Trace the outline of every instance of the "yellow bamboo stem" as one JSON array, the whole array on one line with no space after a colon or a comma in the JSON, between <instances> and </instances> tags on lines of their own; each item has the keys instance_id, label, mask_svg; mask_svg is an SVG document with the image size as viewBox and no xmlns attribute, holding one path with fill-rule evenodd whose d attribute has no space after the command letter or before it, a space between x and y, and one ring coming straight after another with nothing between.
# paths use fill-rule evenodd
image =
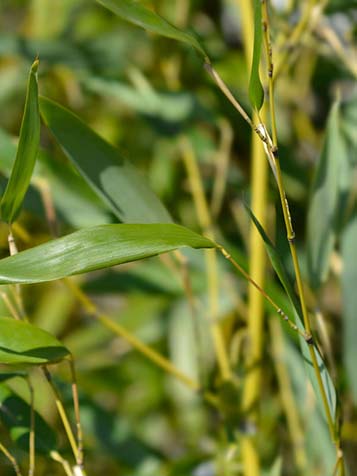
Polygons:
<instances>
[{"instance_id":1,"label":"yellow bamboo stem","mask_svg":"<svg viewBox=\"0 0 357 476\"><path fill-rule=\"evenodd\" d=\"M216 250L205 250L206 265L207 271L208 287L210 314L210 327L219 368L223 380L229 380L231 377L231 368L228 355L221 328L218 322L219 312L218 292L219 288L218 283L218 273L217 254ZM214 235L211 216L207 200L203 188L203 184L200 172L192 146L186 138L182 138L181 143L182 155L188 175L191 190L199 223L203 231L210 239L214 240Z\"/></svg>"}]
</instances>

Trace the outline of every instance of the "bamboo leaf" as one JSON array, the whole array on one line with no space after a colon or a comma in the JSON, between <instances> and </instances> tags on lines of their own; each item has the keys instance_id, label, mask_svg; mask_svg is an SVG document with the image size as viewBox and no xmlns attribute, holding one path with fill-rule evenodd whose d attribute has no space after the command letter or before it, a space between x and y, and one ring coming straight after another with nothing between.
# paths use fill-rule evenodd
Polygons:
<instances>
[{"instance_id":1,"label":"bamboo leaf","mask_svg":"<svg viewBox=\"0 0 357 476\"><path fill-rule=\"evenodd\" d=\"M344 358L346 369L355 404L357 402L357 350L356 346L357 326L356 310L357 308L357 295L356 291L357 287L356 247L357 239L357 211L356 209L354 215L346 227L343 233L341 243L341 248L343 261L342 282L343 305L344 311Z\"/></svg>"},{"instance_id":2,"label":"bamboo leaf","mask_svg":"<svg viewBox=\"0 0 357 476\"><path fill-rule=\"evenodd\" d=\"M21 126L20 135L16 158L8 183L0 204L1 215L3 220L9 223L13 222L19 214L23 200L29 185L35 164L39 146L40 134L40 121L38 99L38 93L37 72L39 61L36 59L33 64L30 71L28 82L26 99L24 112Z\"/></svg>"},{"instance_id":3,"label":"bamboo leaf","mask_svg":"<svg viewBox=\"0 0 357 476\"><path fill-rule=\"evenodd\" d=\"M146 30L160 35L166 37L171 38L190 45L194 48L204 57L205 61L208 61L206 53L201 45L193 34L180 30L171 24L158 14L142 5L141 2L133 0L97 0L97 2L117 15L127 21L145 29Z\"/></svg>"},{"instance_id":4,"label":"bamboo leaf","mask_svg":"<svg viewBox=\"0 0 357 476\"><path fill-rule=\"evenodd\" d=\"M29 447L30 421L30 414L31 412L30 405L17 395L5 384L0 384L0 419L6 428L9 430L11 439L24 451L28 451ZM35 411L35 443L36 451L47 454L56 449L57 443L57 439L53 430L39 414Z\"/></svg>"},{"instance_id":5,"label":"bamboo leaf","mask_svg":"<svg viewBox=\"0 0 357 476\"><path fill-rule=\"evenodd\" d=\"M336 239L336 229L338 214L340 180L342 164L348 162L348 150L341 129L339 102L335 102L330 113L323 149L319 160L313 185L307 220L307 261L310 283L313 288L318 288L327 278L329 267L330 257L334 247Z\"/></svg>"},{"instance_id":6,"label":"bamboo leaf","mask_svg":"<svg viewBox=\"0 0 357 476\"><path fill-rule=\"evenodd\" d=\"M23 321L18 321L11 318L2 317L0 320L0 364L14 365L18 366L39 365L54 363L60 361L70 353L54 336L43 330Z\"/></svg>"},{"instance_id":7,"label":"bamboo leaf","mask_svg":"<svg viewBox=\"0 0 357 476\"><path fill-rule=\"evenodd\" d=\"M254 42L252 63L250 76L249 87L249 96L252 107L259 111L263 105L264 99L264 92L263 87L261 83L259 72L260 62L261 57L262 37L262 23L261 0L254 0Z\"/></svg>"},{"instance_id":8,"label":"bamboo leaf","mask_svg":"<svg viewBox=\"0 0 357 476\"><path fill-rule=\"evenodd\" d=\"M300 304L294 291L293 286L289 279L289 275L274 246L266 234L263 228L251 210L247 207L249 213L256 227L264 242L265 247L271 263L281 282L290 300L296 324L301 330L304 330L302 313ZM319 351L315 345L314 350L316 355L317 361L327 398L332 417L335 418L336 412L336 391L332 380ZM311 360L309 347L303 337L299 336L300 345L306 366L307 374L314 389L316 397L321 414L325 419L324 407L320 393L318 383Z\"/></svg>"},{"instance_id":9,"label":"bamboo leaf","mask_svg":"<svg viewBox=\"0 0 357 476\"><path fill-rule=\"evenodd\" d=\"M170 215L164 206L148 186L145 180L132 164L120 156L117 150L84 124L77 116L49 99L40 97L40 109L42 118L68 157L93 189L104 201L121 221L133 223L157 223L172 222Z\"/></svg>"},{"instance_id":10,"label":"bamboo leaf","mask_svg":"<svg viewBox=\"0 0 357 476\"><path fill-rule=\"evenodd\" d=\"M213 242L179 225L173 224L117 224L113 225L102 225L81 230L61 238L46 243L11 256L0 261L0 284L13 283L35 283L49 281L108 267L153 256L183 247L202 248L211 248L215 246Z\"/></svg>"}]
</instances>

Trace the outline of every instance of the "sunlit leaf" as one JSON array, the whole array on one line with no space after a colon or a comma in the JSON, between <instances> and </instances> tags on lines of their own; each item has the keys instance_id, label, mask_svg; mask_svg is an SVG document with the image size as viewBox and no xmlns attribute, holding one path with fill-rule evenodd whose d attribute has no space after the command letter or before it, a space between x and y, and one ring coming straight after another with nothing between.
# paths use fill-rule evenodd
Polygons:
<instances>
[{"instance_id":1,"label":"sunlit leaf","mask_svg":"<svg viewBox=\"0 0 357 476\"><path fill-rule=\"evenodd\" d=\"M121 221L129 223L158 223L171 222L172 220L167 210L146 183L142 176L130 162L122 158L117 150L84 124L77 116L49 99L40 97L40 108L43 119L63 149L65 153L88 183L110 208Z\"/></svg>"},{"instance_id":2,"label":"sunlit leaf","mask_svg":"<svg viewBox=\"0 0 357 476\"><path fill-rule=\"evenodd\" d=\"M6 189L0 203L1 215L2 219L9 223L13 222L20 211L23 200L29 185L35 164L39 146L40 134L40 121L38 99L38 95L37 72L39 61L35 60L30 71L27 89L27 93L24 112L22 121L16 159Z\"/></svg>"},{"instance_id":3,"label":"sunlit leaf","mask_svg":"<svg viewBox=\"0 0 357 476\"><path fill-rule=\"evenodd\" d=\"M9 431L11 439L24 451L28 451L29 447L30 421L30 414L31 412L30 405L17 395L5 384L0 384L0 420ZM35 443L36 451L47 454L51 451L56 449L57 442L55 433L52 429L39 414L35 411Z\"/></svg>"},{"instance_id":4,"label":"sunlit leaf","mask_svg":"<svg viewBox=\"0 0 357 476\"><path fill-rule=\"evenodd\" d=\"M259 73L260 61L261 57L262 37L262 25L261 0L254 0L254 42L252 63L250 75L249 88L249 96L252 107L259 111L263 105L264 99L264 91L261 82Z\"/></svg>"},{"instance_id":5,"label":"sunlit leaf","mask_svg":"<svg viewBox=\"0 0 357 476\"><path fill-rule=\"evenodd\" d=\"M141 2L133 0L98 0L96 1L120 17L148 31L186 43L195 48L206 60L206 54L203 48L195 37L190 33L178 29L158 14L142 5Z\"/></svg>"},{"instance_id":6,"label":"sunlit leaf","mask_svg":"<svg viewBox=\"0 0 357 476\"><path fill-rule=\"evenodd\" d=\"M37 365L48 364L57 362L69 355L69 351L53 336L47 332L26 322L3 317L0 320L0 364L14 365L18 366Z\"/></svg>"},{"instance_id":7,"label":"sunlit leaf","mask_svg":"<svg viewBox=\"0 0 357 476\"><path fill-rule=\"evenodd\" d=\"M153 256L187 246L194 248L211 248L215 246L213 242L179 225L171 224L117 224L115 225L105 225L84 229L19 253L13 256L0 260L0 284L13 283L35 283L49 281L141 259Z\"/></svg>"}]
</instances>

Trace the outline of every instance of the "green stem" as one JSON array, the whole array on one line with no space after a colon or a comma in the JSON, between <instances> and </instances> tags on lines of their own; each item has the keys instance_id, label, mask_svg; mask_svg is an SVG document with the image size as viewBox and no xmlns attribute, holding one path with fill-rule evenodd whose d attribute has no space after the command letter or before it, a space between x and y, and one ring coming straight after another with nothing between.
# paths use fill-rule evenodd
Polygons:
<instances>
[{"instance_id":1,"label":"green stem","mask_svg":"<svg viewBox=\"0 0 357 476\"><path fill-rule=\"evenodd\" d=\"M295 244L295 234L292 223L289 207L284 188L278 151L276 120L274 102L273 70L272 49L270 41L270 32L268 11L266 0L262 0L262 12L264 36L264 42L267 55L268 65L268 71L270 110L273 140L271 145L268 143L267 151L275 165L276 178L277 182L280 200L282 208L289 246L294 268L299 297L303 316L304 328L307 335L307 339L305 339L308 344L311 359L322 400L331 437L337 448L339 448L339 443L336 435L333 418L330 409L326 393L318 364L311 332L311 324L307 309L300 267Z\"/></svg>"}]
</instances>

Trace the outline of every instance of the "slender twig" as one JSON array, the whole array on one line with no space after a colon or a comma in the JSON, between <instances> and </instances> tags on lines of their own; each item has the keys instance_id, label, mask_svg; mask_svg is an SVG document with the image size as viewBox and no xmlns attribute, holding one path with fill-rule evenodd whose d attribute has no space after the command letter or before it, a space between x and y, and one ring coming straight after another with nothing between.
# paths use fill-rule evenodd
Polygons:
<instances>
[{"instance_id":1,"label":"slender twig","mask_svg":"<svg viewBox=\"0 0 357 476\"><path fill-rule=\"evenodd\" d=\"M74 456L77 462L78 456L78 449L72 429L70 424L59 393L56 387L53 382L52 377L46 366L43 367L43 372L51 388L55 398L55 402L57 407L58 412L65 430Z\"/></svg>"},{"instance_id":2,"label":"slender twig","mask_svg":"<svg viewBox=\"0 0 357 476\"><path fill-rule=\"evenodd\" d=\"M44 206L47 222L52 236L57 236L58 232L58 228L55 208L49 183L48 181L42 178L38 178L35 180L35 184L39 192Z\"/></svg>"},{"instance_id":3,"label":"slender twig","mask_svg":"<svg viewBox=\"0 0 357 476\"><path fill-rule=\"evenodd\" d=\"M151 361L181 382L189 388L194 391L202 394L203 398L214 406L218 404L216 397L211 393L202 389L198 383L183 373L167 359L153 349L145 344L119 324L113 321L110 317L99 311L95 305L77 285L72 281L65 278L64 282L84 307L87 313L96 319L107 328L130 344L133 348L145 356Z\"/></svg>"},{"instance_id":4,"label":"slender twig","mask_svg":"<svg viewBox=\"0 0 357 476\"><path fill-rule=\"evenodd\" d=\"M207 279L209 300L210 316L210 327L217 359L223 381L231 379L231 371L229 359L221 328L218 322L219 307L218 296L218 267L216 250L205 250L205 254L207 271ZM182 157L187 171L196 211L200 226L204 232L209 238L214 240L212 221L208 204L203 188L203 184L200 172L192 145L187 138L182 138L181 143Z\"/></svg>"},{"instance_id":5,"label":"slender twig","mask_svg":"<svg viewBox=\"0 0 357 476\"><path fill-rule=\"evenodd\" d=\"M262 296L266 299L275 310L289 326L292 330L296 332L307 341L311 339L311 336L300 329L298 327L284 312L272 298L265 292L263 288L256 283L251 277L239 264L223 246L217 244L218 249L220 250L222 254L242 275L250 284L260 292Z\"/></svg>"},{"instance_id":6,"label":"slender twig","mask_svg":"<svg viewBox=\"0 0 357 476\"><path fill-rule=\"evenodd\" d=\"M17 310L11 301L9 297L6 292L0 292L0 296L2 299L5 305L9 311L12 316L17 320L21 320L21 318Z\"/></svg>"},{"instance_id":7,"label":"slender twig","mask_svg":"<svg viewBox=\"0 0 357 476\"><path fill-rule=\"evenodd\" d=\"M0 442L0 450L10 462L12 465L15 472L16 476L22 476L22 474L18 464L15 458L5 446Z\"/></svg>"},{"instance_id":8,"label":"slender twig","mask_svg":"<svg viewBox=\"0 0 357 476\"><path fill-rule=\"evenodd\" d=\"M67 460L66 460L56 451L51 451L50 453L50 457L55 461L61 464L67 476L74 476L70 465Z\"/></svg>"},{"instance_id":9,"label":"slender twig","mask_svg":"<svg viewBox=\"0 0 357 476\"><path fill-rule=\"evenodd\" d=\"M76 422L77 432L77 447L78 445L77 459L76 461L78 466L82 468L83 466L83 437L80 416L79 400L78 395L78 390L76 374L73 357L71 355L68 360L70 368L71 373L72 387L72 395L74 407L74 413Z\"/></svg>"},{"instance_id":10,"label":"slender twig","mask_svg":"<svg viewBox=\"0 0 357 476\"><path fill-rule=\"evenodd\" d=\"M218 73L213 67L210 63L205 63L205 69L210 75L218 86L222 92L231 103L233 106L240 114L243 118L250 126L250 127L254 129L254 125L251 119L244 109L238 101L233 95L221 77Z\"/></svg>"}]
</instances>

